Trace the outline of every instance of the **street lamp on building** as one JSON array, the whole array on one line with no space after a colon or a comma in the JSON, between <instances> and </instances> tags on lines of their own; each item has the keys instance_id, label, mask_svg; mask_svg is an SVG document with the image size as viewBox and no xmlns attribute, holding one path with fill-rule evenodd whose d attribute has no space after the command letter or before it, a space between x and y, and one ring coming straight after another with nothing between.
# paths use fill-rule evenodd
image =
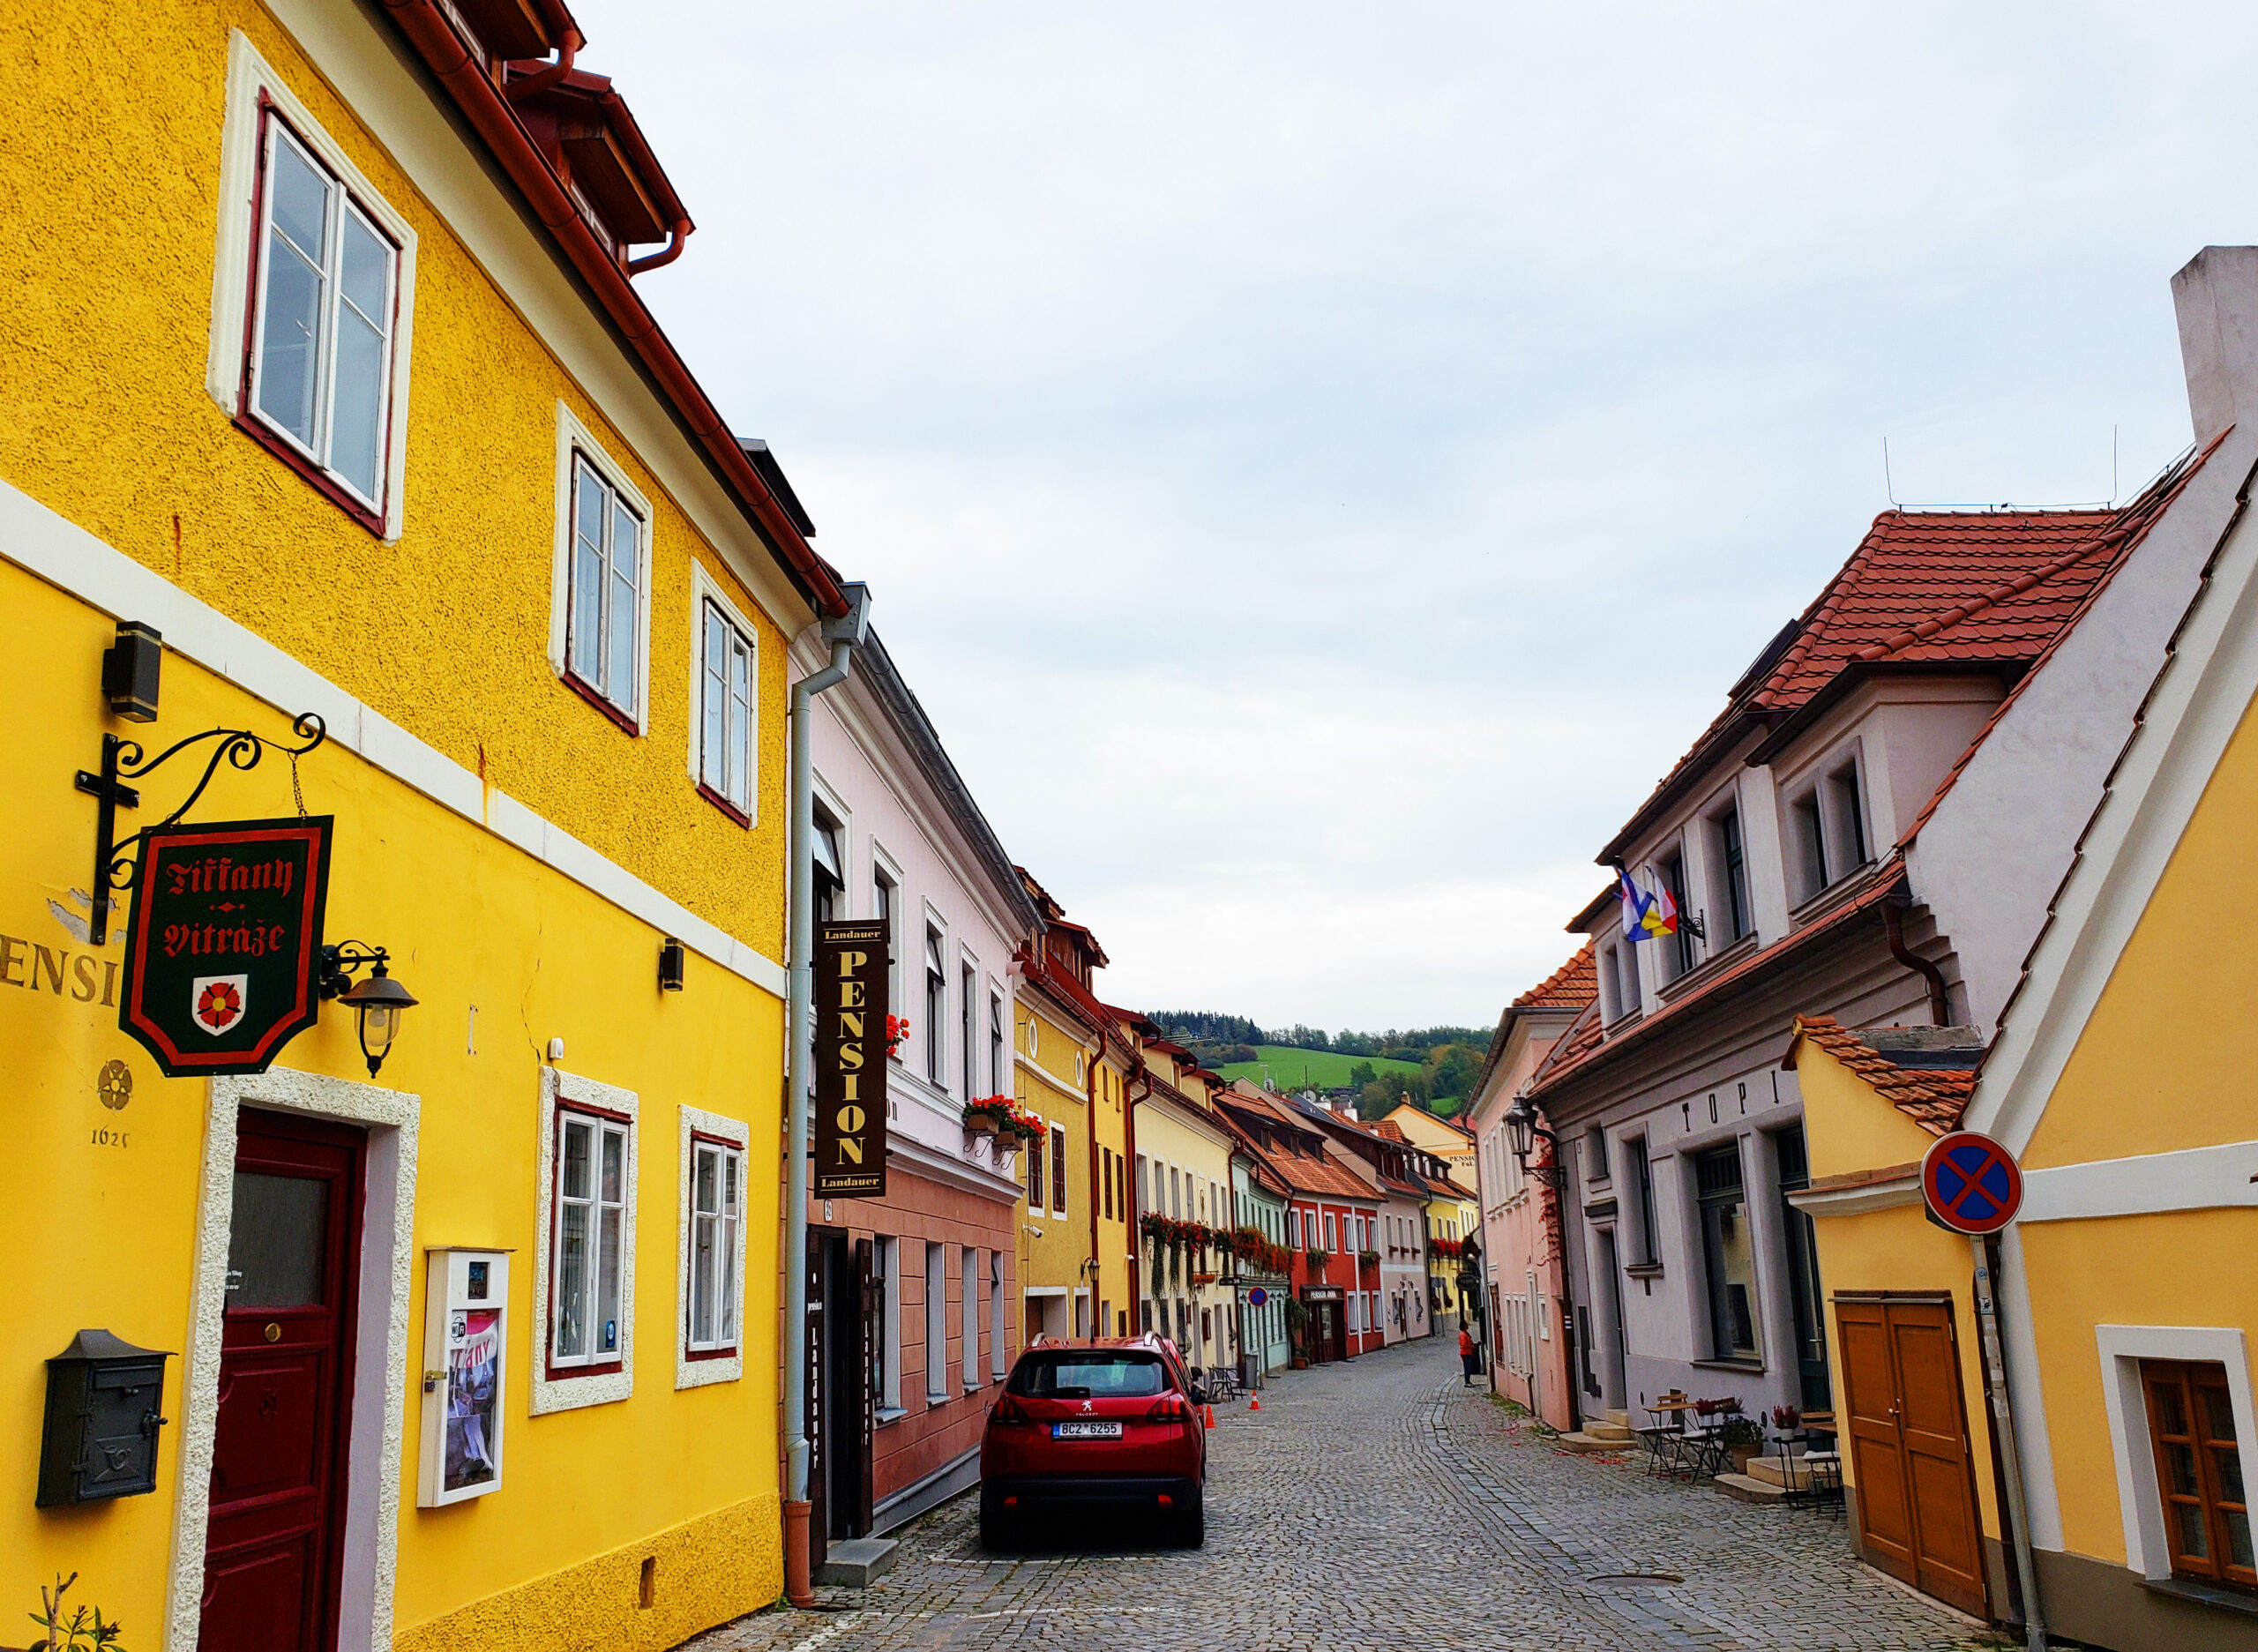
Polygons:
<instances>
[{"instance_id":1,"label":"street lamp on building","mask_svg":"<svg viewBox=\"0 0 2258 1652\"><path fill-rule=\"evenodd\" d=\"M1565 1182L1565 1170L1558 1164L1559 1147L1557 1137L1539 1123L1539 1116L1526 1095L1519 1097L1506 1117L1511 1150L1524 1172L1534 1179L1557 1187ZM1531 1167L1529 1162L1536 1140L1540 1139L1553 1146L1554 1164Z\"/></svg>"}]
</instances>

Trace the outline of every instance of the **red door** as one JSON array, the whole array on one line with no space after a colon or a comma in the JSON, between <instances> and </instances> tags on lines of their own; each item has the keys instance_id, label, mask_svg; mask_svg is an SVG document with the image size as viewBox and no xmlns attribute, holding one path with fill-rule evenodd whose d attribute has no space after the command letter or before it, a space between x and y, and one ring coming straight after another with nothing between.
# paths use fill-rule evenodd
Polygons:
<instances>
[{"instance_id":1,"label":"red door","mask_svg":"<svg viewBox=\"0 0 2258 1652\"><path fill-rule=\"evenodd\" d=\"M334 1648L355 1304L355 1275L362 1222L363 1132L346 1126L247 1110L240 1114L199 1652L330 1652Z\"/></svg>"}]
</instances>

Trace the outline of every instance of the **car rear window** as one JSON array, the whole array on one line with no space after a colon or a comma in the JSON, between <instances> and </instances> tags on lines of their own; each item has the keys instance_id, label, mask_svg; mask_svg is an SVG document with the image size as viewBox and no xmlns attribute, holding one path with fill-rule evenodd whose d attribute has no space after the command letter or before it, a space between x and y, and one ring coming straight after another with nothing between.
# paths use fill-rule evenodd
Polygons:
<instances>
[{"instance_id":1,"label":"car rear window","mask_svg":"<svg viewBox=\"0 0 2258 1652\"><path fill-rule=\"evenodd\" d=\"M1168 1383L1165 1367L1158 1355L1130 1350L1065 1349L1032 1353L1022 1358L1012 1374L1007 1392L1021 1396L1069 1398L1134 1397L1156 1395L1167 1390Z\"/></svg>"}]
</instances>

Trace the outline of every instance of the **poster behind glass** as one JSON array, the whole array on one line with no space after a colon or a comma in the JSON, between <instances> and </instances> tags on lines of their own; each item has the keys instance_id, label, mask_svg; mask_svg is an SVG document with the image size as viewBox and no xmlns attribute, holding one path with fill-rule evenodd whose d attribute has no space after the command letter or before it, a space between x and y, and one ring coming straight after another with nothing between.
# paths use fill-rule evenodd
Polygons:
<instances>
[{"instance_id":1,"label":"poster behind glass","mask_svg":"<svg viewBox=\"0 0 2258 1652\"><path fill-rule=\"evenodd\" d=\"M500 1348L499 1313L495 1310L456 1310L451 1312L443 1489L452 1493L493 1481L499 1470L493 1448Z\"/></svg>"}]
</instances>

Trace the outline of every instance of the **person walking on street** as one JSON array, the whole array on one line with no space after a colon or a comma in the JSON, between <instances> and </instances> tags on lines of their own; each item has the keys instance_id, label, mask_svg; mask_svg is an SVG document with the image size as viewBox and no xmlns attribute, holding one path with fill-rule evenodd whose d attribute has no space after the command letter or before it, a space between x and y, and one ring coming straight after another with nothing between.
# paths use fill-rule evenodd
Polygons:
<instances>
[{"instance_id":1,"label":"person walking on street","mask_svg":"<svg viewBox=\"0 0 2258 1652\"><path fill-rule=\"evenodd\" d=\"M1474 1377L1481 1372L1482 1367L1481 1356L1478 1346L1469 1329L1462 1327L1459 1334L1458 1342L1463 1373L1462 1386L1470 1387Z\"/></svg>"}]
</instances>

